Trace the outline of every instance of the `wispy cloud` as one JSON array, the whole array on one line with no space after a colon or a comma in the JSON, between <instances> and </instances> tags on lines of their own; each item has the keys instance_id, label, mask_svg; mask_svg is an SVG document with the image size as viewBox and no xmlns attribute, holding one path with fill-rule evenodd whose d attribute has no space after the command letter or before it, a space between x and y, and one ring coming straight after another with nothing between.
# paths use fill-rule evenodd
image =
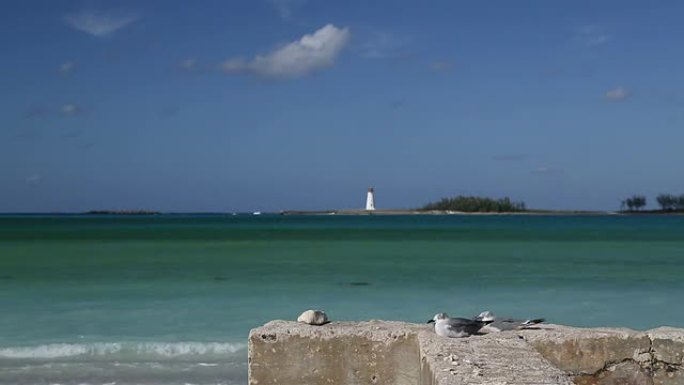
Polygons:
<instances>
[{"instance_id":1,"label":"wispy cloud","mask_svg":"<svg viewBox=\"0 0 684 385\"><path fill-rule=\"evenodd\" d=\"M586 25L576 28L575 35L575 39L585 45L589 47L594 47L603 45L610 42L614 40L614 36L605 32L602 28L594 25Z\"/></svg>"},{"instance_id":2,"label":"wispy cloud","mask_svg":"<svg viewBox=\"0 0 684 385\"><path fill-rule=\"evenodd\" d=\"M614 39L611 35L599 35L597 36L589 37L585 43L589 46L597 46L605 44Z\"/></svg>"},{"instance_id":3,"label":"wispy cloud","mask_svg":"<svg viewBox=\"0 0 684 385\"><path fill-rule=\"evenodd\" d=\"M82 108L75 104L65 104L61 106L60 110L63 116L75 116L80 114L84 111L83 110Z\"/></svg>"},{"instance_id":4,"label":"wispy cloud","mask_svg":"<svg viewBox=\"0 0 684 385\"><path fill-rule=\"evenodd\" d=\"M286 20L290 20L293 16L294 12L299 8L306 4L307 0L270 0L270 2L275 8L279 15L281 19Z\"/></svg>"},{"instance_id":5,"label":"wispy cloud","mask_svg":"<svg viewBox=\"0 0 684 385\"><path fill-rule=\"evenodd\" d=\"M30 184L35 184L39 182L42 178L42 176L38 174L34 174L28 176L24 178L25 183Z\"/></svg>"},{"instance_id":6,"label":"wispy cloud","mask_svg":"<svg viewBox=\"0 0 684 385\"><path fill-rule=\"evenodd\" d=\"M446 60L436 60L431 63L430 68L435 71L440 72L447 72L451 70L453 66L451 62Z\"/></svg>"},{"instance_id":7,"label":"wispy cloud","mask_svg":"<svg viewBox=\"0 0 684 385\"><path fill-rule=\"evenodd\" d=\"M70 26L75 29L97 37L107 37L137 21L141 17L136 13L127 12L97 11L81 11L75 13L69 14L64 17L64 21Z\"/></svg>"},{"instance_id":8,"label":"wispy cloud","mask_svg":"<svg viewBox=\"0 0 684 385\"><path fill-rule=\"evenodd\" d=\"M254 74L259 76L277 78L291 78L304 76L333 65L335 61L350 39L351 34L348 28L338 28L331 23L316 31L269 53L264 55L259 55L249 60L242 58L232 58L222 63L220 67L224 72Z\"/></svg>"},{"instance_id":9,"label":"wispy cloud","mask_svg":"<svg viewBox=\"0 0 684 385\"><path fill-rule=\"evenodd\" d=\"M199 62L197 58L191 57L192 58L187 58L182 60L178 62L178 67L183 70L190 71L197 69Z\"/></svg>"},{"instance_id":10,"label":"wispy cloud","mask_svg":"<svg viewBox=\"0 0 684 385\"><path fill-rule=\"evenodd\" d=\"M64 75L71 73L74 69L76 65L75 62L71 61L67 61L60 64L59 68L59 72Z\"/></svg>"},{"instance_id":11,"label":"wispy cloud","mask_svg":"<svg viewBox=\"0 0 684 385\"><path fill-rule=\"evenodd\" d=\"M565 174L565 170L557 167L543 166L544 167L539 167L535 169L531 170L532 173L537 175L544 176L560 176Z\"/></svg>"},{"instance_id":12,"label":"wispy cloud","mask_svg":"<svg viewBox=\"0 0 684 385\"><path fill-rule=\"evenodd\" d=\"M523 161L529 158L529 154L519 153L515 153L517 154L504 154L496 155L492 156L492 160L504 162L514 162Z\"/></svg>"},{"instance_id":13,"label":"wispy cloud","mask_svg":"<svg viewBox=\"0 0 684 385\"><path fill-rule=\"evenodd\" d=\"M610 101L617 102L623 101L630 97L630 92L625 88L621 86L616 87L616 88L606 91L604 95L605 98Z\"/></svg>"},{"instance_id":14,"label":"wispy cloud","mask_svg":"<svg viewBox=\"0 0 684 385\"><path fill-rule=\"evenodd\" d=\"M407 44L407 40L393 35L386 32L381 32L377 31L372 33L366 38L364 43L359 47L360 55L365 58L372 59L389 59L407 56L406 46Z\"/></svg>"}]
</instances>

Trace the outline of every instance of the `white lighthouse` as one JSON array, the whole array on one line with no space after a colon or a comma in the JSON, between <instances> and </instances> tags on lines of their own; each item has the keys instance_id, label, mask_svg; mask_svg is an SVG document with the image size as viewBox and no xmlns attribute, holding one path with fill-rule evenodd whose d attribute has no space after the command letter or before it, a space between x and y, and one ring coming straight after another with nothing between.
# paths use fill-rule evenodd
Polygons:
<instances>
[{"instance_id":1,"label":"white lighthouse","mask_svg":"<svg viewBox=\"0 0 684 385\"><path fill-rule=\"evenodd\" d=\"M375 210L374 197L374 190L371 186L368 190L367 194L366 205L365 210L369 211L373 211Z\"/></svg>"}]
</instances>

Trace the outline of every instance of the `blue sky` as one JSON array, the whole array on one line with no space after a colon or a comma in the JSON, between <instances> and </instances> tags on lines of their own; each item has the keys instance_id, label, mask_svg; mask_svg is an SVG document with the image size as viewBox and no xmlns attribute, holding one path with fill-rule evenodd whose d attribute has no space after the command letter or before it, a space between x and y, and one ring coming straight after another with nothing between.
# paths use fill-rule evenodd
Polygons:
<instances>
[{"instance_id":1,"label":"blue sky","mask_svg":"<svg viewBox=\"0 0 684 385\"><path fill-rule=\"evenodd\" d=\"M658 192L684 193L684 88L683 1L507 1L319 1L315 0L91 1L3 1L0 24L0 212L41 212L139 208L169 211L237 211L363 207L367 186L375 186L378 208L412 208L446 195L473 194L524 200L530 207L557 209L616 209L627 194L642 193L653 199Z\"/></svg>"}]
</instances>

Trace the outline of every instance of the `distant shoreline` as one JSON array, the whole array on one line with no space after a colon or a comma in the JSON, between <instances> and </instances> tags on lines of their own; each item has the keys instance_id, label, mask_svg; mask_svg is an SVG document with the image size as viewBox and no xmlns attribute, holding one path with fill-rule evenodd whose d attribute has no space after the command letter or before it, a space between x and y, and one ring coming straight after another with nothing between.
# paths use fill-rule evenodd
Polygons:
<instances>
[{"instance_id":1,"label":"distant shoreline","mask_svg":"<svg viewBox=\"0 0 684 385\"><path fill-rule=\"evenodd\" d=\"M92 210L84 213L86 215L158 215L163 214L159 211L145 210Z\"/></svg>"},{"instance_id":2,"label":"distant shoreline","mask_svg":"<svg viewBox=\"0 0 684 385\"><path fill-rule=\"evenodd\" d=\"M437 210L417 210L395 209L383 209L370 211L357 209L349 209L345 210L321 210L317 211L297 210L292 210L282 211L278 214L285 215L343 215L352 216L356 215L360 216L367 215L451 215L470 216L551 216L555 215L572 216L602 216L659 215L684 215L683 211L663 211L659 210L639 211L631 211L627 212L619 211L583 211L561 210L534 210L503 212L471 212L459 211Z\"/></svg>"},{"instance_id":3,"label":"distant shoreline","mask_svg":"<svg viewBox=\"0 0 684 385\"><path fill-rule=\"evenodd\" d=\"M551 210L533 210L509 212L473 212L438 210L385 209L378 209L371 211L360 209L337 209L335 210L288 210L272 212L260 212L261 215L277 215L288 216L303 215L324 216L328 215L353 216L398 216L402 215L419 216L437 216L441 215L460 216L684 216L684 211L643 210L639 211L595 211ZM93 210L85 212L19 212L15 213L9 212L0 213L0 216L111 216L172 216L195 215L218 216L258 216L251 212L167 212L144 210Z\"/></svg>"}]
</instances>

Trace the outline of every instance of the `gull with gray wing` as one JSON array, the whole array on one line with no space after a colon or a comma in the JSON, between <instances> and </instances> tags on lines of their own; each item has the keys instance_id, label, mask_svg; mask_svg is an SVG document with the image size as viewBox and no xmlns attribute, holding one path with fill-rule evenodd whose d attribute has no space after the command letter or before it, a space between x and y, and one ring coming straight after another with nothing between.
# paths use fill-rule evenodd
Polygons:
<instances>
[{"instance_id":1,"label":"gull with gray wing","mask_svg":"<svg viewBox=\"0 0 684 385\"><path fill-rule=\"evenodd\" d=\"M522 320L520 319L497 317L490 311L484 311L472 319L476 321L489 322L482 330L484 332L496 332L514 330L522 330L544 322L544 318Z\"/></svg>"},{"instance_id":2,"label":"gull with gray wing","mask_svg":"<svg viewBox=\"0 0 684 385\"><path fill-rule=\"evenodd\" d=\"M490 323L491 321L467 319L465 318L451 318L445 313L438 313L432 319L427 321L427 323L435 323L435 332L438 336L453 338L467 337L475 334L484 326Z\"/></svg>"}]
</instances>

